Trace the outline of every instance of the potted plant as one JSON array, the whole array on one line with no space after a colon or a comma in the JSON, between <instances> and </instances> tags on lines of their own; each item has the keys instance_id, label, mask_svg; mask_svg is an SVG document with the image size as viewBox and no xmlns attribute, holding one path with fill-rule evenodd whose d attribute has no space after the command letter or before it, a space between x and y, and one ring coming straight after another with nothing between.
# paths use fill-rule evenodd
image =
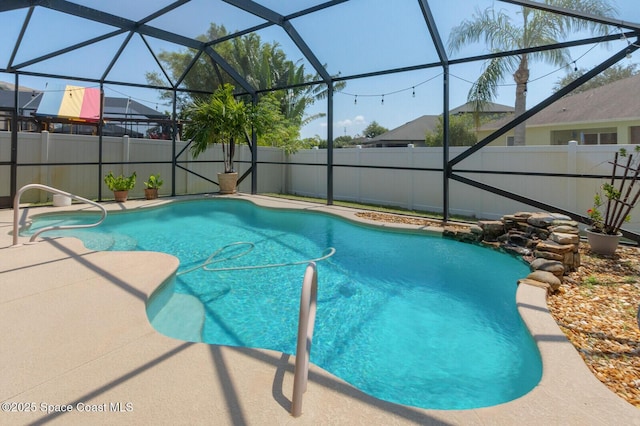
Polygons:
<instances>
[{"instance_id":1,"label":"potted plant","mask_svg":"<svg viewBox=\"0 0 640 426\"><path fill-rule=\"evenodd\" d=\"M145 198L149 200L158 199L158 190L163 184L163 179L162 181L159 174L151 174L148 179L148 180L144 182L145 188Z\"/></svg>"},{"instance_id":2,"label":"potted plant","mask_svg":"<svg viewBox=\"0 0 640 426\"><path fill-rule=\"evenodd\" d=\"M118 176L114 176L111 171L105 176L104 181L108 188L113 191L116 202L126 202L128 195L128 191L134 188L136 181L136 174L135 170L131 176L125 177L122 173Z\"/></svg>"},{"instance_id":3,"label":"potted plant","mask_svg":"<svg viewBox=\"0 0 640 426\"><path fill-rule=\"evenodd\" d=\"M253 129L258 136L274 130L285 121L273 96L264 96L254 105L245 103L241 100L236 99L233 94L234 87L229 84L224 84L216 89L207 101L196 101L185 108L185 117L187 121L185 128L185 136L192 144L191 151L195 159L211 145L217 143L221 144L224 161L224 172L218 174L220 193L225 194L236 193L238 175L234 166L235 144L244 142L251 146L250 133Z\"/></svg>"},{"instance_id":4,"label":"potted plant","mask_svg":"<svg viewBox=\"0 0 640 426\"><path fill-rule=\"evenodd\" d=\"M612 173L610 181L601 185L601 191L595 193L593 207L587 211L590 221L590 227L586 230L587 238L592 251L599 254L611 255L616 251L621 235L620 229L624 223L630 220L629 214L636 204L640 196L640 187L635 185L640 173L640 166L634 162L633 155L628 155L624 148L615 153ZM627 157L626 164L621 164L617 161L621 158ZM619 167L623 172L622 176L617 176L616 172ZM640 146L635 146L636 153L640 152Z\"/></svg>"}]
</instances>

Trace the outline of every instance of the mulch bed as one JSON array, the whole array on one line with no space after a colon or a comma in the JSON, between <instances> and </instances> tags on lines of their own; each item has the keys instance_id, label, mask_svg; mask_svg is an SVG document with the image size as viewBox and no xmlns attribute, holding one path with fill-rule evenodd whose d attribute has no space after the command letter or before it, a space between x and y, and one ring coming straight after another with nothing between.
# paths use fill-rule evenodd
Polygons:
<instances>
[{"instance_id":1,"label":"mulch bed","mask_svg":"<svg viewBox=\"0 0 640 426\"><path fill-rule=\"evenodd\" d=\"M547 299L548 307L552 315L569 340L573 344L595 376L611 390L634 406L640 408L640 330L637 320L637 314L640 303L640 248L621 246L613 256L607 257L591 254L587 243L581 246L581 265L578 270L565 276L561 288ZM406 216L371 212L356 213L356 215L370 220L426 226L442 227L443 223L439 221ZM453 227L464 226L457 224Z\"/></svg>"},{"instance_id":2,"label":"mulch bed","mask_svg":"<svg viewBox=\"0 0 640 426\"><path fill-rule=\"evenodd\" d=\"M638 307L640 303L640 249L633 247L619 247L616 253L610 257L598 256L591 253L586 243L581 246L581 266L577 271L567 275L559 291L549 296L547 301L550 312L565 334L576 348L594 375L614 392L640 409L640 331L637 320Z\"/></svg>"}]
</instances>

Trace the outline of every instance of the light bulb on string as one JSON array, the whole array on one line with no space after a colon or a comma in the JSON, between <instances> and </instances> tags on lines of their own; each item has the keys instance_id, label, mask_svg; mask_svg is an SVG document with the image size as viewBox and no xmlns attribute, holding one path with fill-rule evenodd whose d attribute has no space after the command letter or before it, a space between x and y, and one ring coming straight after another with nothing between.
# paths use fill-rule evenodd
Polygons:
<instances>
[{"instance_id":1,"label":"light bulb on string","mask_svg":"<svg viewBox=\"0 0 640 426\"><path fill-rule=\"evenodd\" d=\"M412 87L412 97L415 98L415 87Z\"/></svg>"},{"instance_id":2,"label":"light bulb on string","mask_svg":"<svg viewBox=\"0 0 640 426\"><path fill-rule=\"evenodd\" d=\"M355 95L354 98L354 105L357 105L357 95Z\"/></svg>"},{"instance_id":3,"label":"light bulb on string","mask_svg":"<svg viewBox=\"0 0 640 426\"><path fill-rule=\"evenodd\" d=\"M626 52L626 57L627 59L631 59L632 58L632 54L630 49L627 49Z\"/></svg>"},{"instance_id":4,"label":"light bulb on string","mask_svg":"<svg viewBox=\"0 0 640 426\"><path fill-rule=\"evenodd\" d=\"M381 95L381 105L384 105L384 95Z\"/></svg>"}]
</instances>

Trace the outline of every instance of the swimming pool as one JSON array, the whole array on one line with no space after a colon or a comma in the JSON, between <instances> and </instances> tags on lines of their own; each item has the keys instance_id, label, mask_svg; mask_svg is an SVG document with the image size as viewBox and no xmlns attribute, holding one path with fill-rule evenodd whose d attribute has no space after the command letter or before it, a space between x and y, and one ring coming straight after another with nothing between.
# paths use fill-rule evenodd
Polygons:
<instances>
[{"instance_id":1,"label":"swimming pool","mask_svg":"<svg viewBox=\"0 0 640 426\"><path fill-rule=\"evenodd\" d=\"M180 258L180 276L150 303L148 314L156 330L177 338L220 344L270 349L294 353L301 282L306 260L320 258L335 247L335 255L319 262L318 308L311 361L373 396L389 401L426 408L463 409L495 405L524 395L539 382L542 370L539 352L515 309L516 280L529 273L527 265L512 257L484 248L412 232L382 230L319 213L265 209L243 200L214 199L176 203L144 211L110 214L104 224L93 230L61 231L81 238L88 248L103 250L150 250L168 252ZM55 223L91 222L87 215L35 217L32 230ZM294 262L301 263L280 268L246 269L241 268ZM208 264L209 272L200 267L212 254L226 247L214 260L228 259Z\"/></svg>"}]
</instances>

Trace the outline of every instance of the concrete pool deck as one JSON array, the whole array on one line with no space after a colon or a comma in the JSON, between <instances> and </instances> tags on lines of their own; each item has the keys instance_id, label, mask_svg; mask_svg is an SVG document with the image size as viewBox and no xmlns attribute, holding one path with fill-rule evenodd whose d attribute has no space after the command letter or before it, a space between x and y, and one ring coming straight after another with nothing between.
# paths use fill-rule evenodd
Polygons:
<instances>
[{"instance_id":1,"label":"concrete pool deck","mask_svg":"<svg viewBox=\"0 0 640 426\"><path fill-rule=\"evenodd\" d=\"M289 413L292 390L294 357L279 352L183 342L158 334L149 324L145 310L147 300L154 290L173 275L179 264L173 256L148 252L97 252L88 250L77 240L68 238L48 239L11 248L13 210L0 210L0 398L0 424L261 424L350 424L519 425L640 425L640 411L617 396L594 377L548 313L544 289L523 285L518 289L516 304L540 349L543 362L543 379L530 393L514 401L493 407L456 411L426 410L384 402L365 394L312 364L308 387L304 396L302 417L292 418ZM241 194L240 198L270 207L299 208L330 212L355 220L355 210ZM125 204L105 203L112 210L144 208L170 201L165 199L158 201L129 201ZM45 207L19 211L23 221L27 214L87 209L83 204L59 208Z\"/></svg>"}]
</instances>

